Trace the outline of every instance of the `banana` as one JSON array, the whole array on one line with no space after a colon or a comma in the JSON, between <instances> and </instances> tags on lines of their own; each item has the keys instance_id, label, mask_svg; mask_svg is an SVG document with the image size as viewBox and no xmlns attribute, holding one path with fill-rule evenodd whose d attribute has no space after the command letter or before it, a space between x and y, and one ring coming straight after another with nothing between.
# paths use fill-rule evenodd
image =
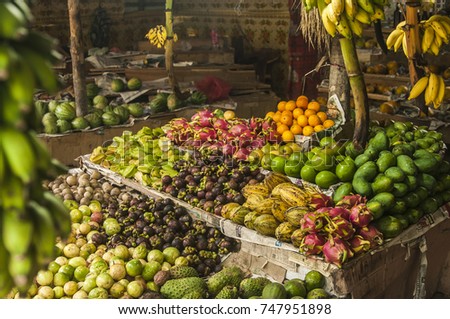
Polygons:
<instances>
[{"instance_id":1,"label":"banana","mask_svg":"<svg viewBox=\"0 0 450 319\"><path fill-rule=\"evenodd\" d=\"M365 11L370 15L374 14L375 11L373 3L372 4L371 0L357 0L358 6Z\"/></svg>"},{"instance_id":2,"label":"banana","mask_svg":"<svg viewBox=\"0 0 450 319\"><path fill-rule=\"evenodd\" d=\"M400 22L399 22L396 27L396 29L402 29L403 31L403 27L406 25L406 21L404 20Z\"/></svg>"},{"instance_id":3,"label":"banana","mask_svg":"<svg viewBox=\"0 0 450 319\"><path fill-rule=\"evenodd\" d=\"M448 35L445 29L442 24L438 21L433 21L429 23L434 30L435 32L435 34L441 38L443 42L447 43L449 42Z\"/></svg>"},{"instance_id":4,"label":"banana","mask_svg":"<svg viewBox=\"0 0 450 319\"><path fill-rule=\"evenodd\" d=\"M433 43L430 45L429 52L435 55L436 56L440 55L439 54L439 48L433 40Z\"/></svg>"},{"instance_id":5,"label":"banana","mask_svg":"<svg viewBox=\"0 0 450 319\"><path fill-rule=\"evenodd\" d=\"M344 12L345 4L344 0L331 0L331 2L330 4L334 13L338 16L342 14Z\"/></svg>"},{"instance_id":6,"label":"banana","mask_svg":"<svg viewBox=\"0 0 450 319\"><path fill-rule=\"evenodd\" d=\"M400 30L402 31L401 33L397 38L395 43L394 44L394 52L397 52L400 47L401 47L403 43L403 39L406 37L404 32L403 31L404 30Z\"/></svg>"},{"instance_id":7,"label":"banana","mask_svg":"<svg viewBox=\"0 0 450 319\"><path fill-rule=\"evenodd\" d=\"M402 38L402 48L404 53L407 58L409 58L408 53L408 47L407 38L405 34Z\"/></svg>"},{"instance_id":8,"label":"banana","mask_svg":"<svg viewBox=\"0 0 450 319\"><path fill-rule=\"evenodd\" d=\"M354 19L358 11L358 5L356 0L344 0L344 10L347 15L350 19L348 20Z\"/></svg>"},{"instance_id":9,"label":"banana","mask_svg":"<svg viewBox=\"0 0 450 319\"><path fill-rule=\"evenodd\" d=\"M421 77L414 85L410 91L408 99L409 100L417 98L422 92L424 92L428 85L429 77L427 76L423 76L425 77Z\"/></svg>"},{"instance_id":10,"label":"banana","mask_svg":"<svg viewBox=\"0 0 450 319\"><path fill-rule=\"evenodd\" d=\"M439 35L435 32L434 40L433 41L438 48L440 49L441 45L442 47L443 39L439 36L441 35Z\"/></svg>"},{"instance_id":11,"label":"banana","mask_svg":"<svg viewBox=\"0 0 450 319\"><path fill-rule=\"evenodd\" d=\"M321 13L322 19L323 24L327 32L333 37L336 35L336 25L329 19L328 14L326 8L328 7L325 7Z\"/></svg>"},{"instance_id":12,"label":"banana","mask_svg":"<svg viewBox=\"0 0 450 319\"><path fill-rule=\"evenodd\" d=\"M350 28L347 17L344 15L343 15L336 26L336 31L344 37L348 39L351 39L352 37L352 31Z\"/></svg>"},{"instance_id":13,"label":"banana","mask_svg":"<svg viewBox=\"0 0 450 319\"><path fill-rule=\"evenodd\" d=\"M317 0L317 7L319 11L320 15L322 15L323 10L327 5L328 3L325 2L325 0Z\"/></svg>"},{"instance_id":14,"label":"banana","mask_svg":"<svg viewBox=\"0 0 450 319\"><path fill-rule=\"evenodd\" d=\"M0 2L0 38L11 39L18 39L22 37L27 34L27 23L26 18L20 9L10 2Z\"/></svg>"},{"instance_id":15,"label":"banana","mask_svg":"<svg viewBox=\"0 0 450 319\"><path fill-rule=\"evenodd\" d=\"M435 34L435 33L434 29L427 24L425 24L424 27L424 31L421 43L421 48L423 53L426 53L430 48L430 47L434 40Z\"/></svg>"},{"instance_id":16,"label":"banana","mask_svg":"<svg viewBox=\"0 0 450 319\"><path fill-rule=\"evenodd\" d=\"M35 227L33 237L33 244L35 247L37 255L37 262L41 265L45 265L52 261L55 257L55 250L56 234L51 213L47 208L41 205L35 201L30 201L27 203L27 207L30 211L34 222Z\"/></svg>"},{"instance_id":17,"label":"banana","mask_svg":"<svg viewBox=\"0 0 450 319\"><path fill-rule=\"evenodd\" d=\"M11 175L8 180L2 185L1 194L0 194L3 207L3 219L2 236L4 244L10 254L25 254L28 250L32 241L33 223L28 214L25 208L26 196L23 183L17 178Z\"/></svg>"},{"instance_id":18,"label":"banana","mask_svg":"<svg viewBox=\"0 0 450 319\"><path fill-rule=\"evenodd\" d=\"M374 13L371 16L371 21L380 20L385 20L385 15L383 7L381 7L378 5L373 5L374 9Z\"/></svg>"},{"instance_id":19,"label":"banana","mask_svg":"<svg viewBox=\"0 0 450 319\"><path fill-rule=\"evenodd\" d=\"M361 8L359 7L357 12L354 18L364 24L370 25L371 23L371 21L370 14Z\"/></svg>"},{"instance_id":20,"label":"banana","mask_svg":"<svg viewBox=\"0 0 450 319\"><path fill-rule=\"evenodd\" d=\"M450 22L446 22L448 21L442 19L438 20L441 25L444 29L447 35L447 37L450 33Z\"/></svg>"},{"instance_id":21,"label":"banana","mask_svg":"<svg viewBox=\"0 0 450 319\"><path fill-rule=\"evenodd\" d=\"M332 8L331 4L325 7L322 13L327 15L329 21L334 24L336 25L339 21L341 17L340 15L336 15Z\"/></svg>"},{"instance_id":22,"label":"banana","mask_svg":"<svg viewBox=\"0 0 450 319\"><path fill-rule=\"evenodd\" d=\"M36 161L32 146L25 134L11 127L5 127L0 129L0 136L2 140L1 146L5 156L5 160L12 173L21 179L24 184L29 183L34 178L36 173L35 170Z\"/></svg>"},{"instance_id":23,"label":"banana","mask_svg":"<svg viewBox=\"0 0 450 319\"><path fill-rule=\"evenodd\" d=\"M362 37L363 33L363 27L362 23L355 19L356 20L352 20L347 14L345 14L349 26L353 34L354 35L358 37Z\"/></svg>"},{"instance_id":24,"label":"banana","mask_svg":"<svg viewBox=\"0 0 450 319\"><path fill-rule=\"evenodd\" d=\"M388 49L389 49L393 48L395 43L398 38L399 37L400 37L403 32L403 30L399 29L394 29L389 35L386 40L386 44Z\"/></svg>"},{"instance_id":25,"label":"banana","mask_svg":"<svg viewBox=\"0 0 450 319\"><path fill-rule=\"evenodd\" d=\"M44 191L42 196L43 200L43 205L52 213L55 226L56 234L63 239L67 239L70 234L71 230L71 222L70 215L68 209L64 206L63 202L59 199L52 193L48 191Z\"/></svg>"},{"instance_id":26,"label":"banana","mask_svg":"<svg viewBox=\"0 0 450 319\"><path fill-rule=\"evenodd\" d=\"M441 76L437 76L439 77L439 87L438 92L434 101L433 100L433 105L435 109L439 108L442 103L443 100L445 95L446 86L444 80L445 79Z\"/></svg>"},{"instance_id":27,"label":"banana","mask_svg":"<svg viewBox=\"0 0 450 319\"><path fill-rule=\"evenodd\" d=\"M426 91L426 96L427 94L427 90L429 90L428 94L430 103L436 100L436 98L439 92L440 84L439 76L435 73L430 72L429 81Z\"/></svg>"}]
</instances>

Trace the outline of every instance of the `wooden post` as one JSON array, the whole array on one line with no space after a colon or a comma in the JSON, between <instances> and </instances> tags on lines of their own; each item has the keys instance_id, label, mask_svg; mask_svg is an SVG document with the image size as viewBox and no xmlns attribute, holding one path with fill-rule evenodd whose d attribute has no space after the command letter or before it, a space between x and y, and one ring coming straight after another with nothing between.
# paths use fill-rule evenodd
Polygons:
<instances>
[{"instance_id":1,"label":"wooden post","mask_svg":"<svg viewBox=\"0 0 450 319\"><path fill-rule=\"evenodd\" d=\"M70 27L70 49L72 64L73 85L76 105L76 112L77 116L83 116L87 114L88 106L87 93L86 88L85 69L84 54L82 42L82 36L81 21L79 9L80 0L68 0L69 21Z\"/></svg>"}]
</instances>

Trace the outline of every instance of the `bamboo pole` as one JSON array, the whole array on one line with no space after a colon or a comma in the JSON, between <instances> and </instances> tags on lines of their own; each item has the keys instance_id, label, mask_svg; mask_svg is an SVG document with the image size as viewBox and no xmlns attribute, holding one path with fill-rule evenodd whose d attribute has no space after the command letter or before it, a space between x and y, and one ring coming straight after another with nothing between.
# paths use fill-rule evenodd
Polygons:
<instances>
[{"instance_id":1,"label":"bamboo pole","mask_svg":"<svg viewBox=\"0 0 450 319\"><path fill-rule=\"evenodd\" d=\"M82 33L80 13L79 9L80 1L78 0L68 0L69 21L70 27L70 48L72 67L73 84L76 106L76 112L77 116L83 116L87 114L88 108L85 73L85 65L82 41Z\"/></svg>"},{"instance_id":2,"label":"bamboo pole","mask_svg":"<svg viewBox=\"0 0 450 319\"><path fill-rule=\"evenodd\" d=\"M351 117L350 112L350 90L347 73L345 69L344 62L341 49L340 48L339 40L336 38L332 38L331 42L330 63L329 88L329 96L336 94L344 109L345 113L346 121L350 121Z\"/></svg>"},{"instance_id":3,"label":"bamboo pole","mask_svg":"<svg viewBox=\"0 0 450 319\"><path fill-rule=\"evenodd\" d=\"M353 138L353 144L356 149L361 149L365 147L368 138L369 128L369 106L367 93L363 73L360 67L359 61L353 39L348 39L342 36L339 40L341 47L343 59L346 68L350 86L352 91L355 104L355 128Z\"/></svg>"},{"instance_id":4,"label":"bamboo pole","mask_svg":"<svg viewBox=\"0 0 450 319\"><path fill-rule=\"evenodd\" d=\"M166 28L167 36L165 44L165 65L172 91L174 92L179 99L183 100L184 98L179 87L179 85L174 73L173 58L173 46L174 42L173 23L173 4L174 0L166 0L165 7L165 12Z\"/></svg>"}]
</instances>

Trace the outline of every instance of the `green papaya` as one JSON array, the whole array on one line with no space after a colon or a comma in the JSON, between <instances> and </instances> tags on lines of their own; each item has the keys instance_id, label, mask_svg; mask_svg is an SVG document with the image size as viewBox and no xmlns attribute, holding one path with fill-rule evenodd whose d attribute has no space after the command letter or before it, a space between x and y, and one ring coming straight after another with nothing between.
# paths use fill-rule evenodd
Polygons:
<instances>
[{"instance_id":1,"label":"green papaya","mask_svg":"<svg viewBox=\"0 0 450 319\"><path fill-rule=\"evenodd\" d=\"M402 222L398 219L390 215L387 215L380 218L380 219L375 222L375 224L377 228L383 235L385 239L392 238L393 238L399 235L403 230L403 226Z\"/></svg>"},{"instance_id":2,"label":"green papaya","mask_svg":"<svg viewBox=\"0 0 450 319\"><path fill-rule=\"evenodd\" d=\"M349 195L353 192L352 182L346 182L342 184L335 190L335 191L333 195L333 201L336 202L340 201L344 196Z\"/></svg>"},{"instance_id":3,"label":"green papaya","mask_svg":"<svg viewBox=\"0 0 450 319\"><path fill-rule=\"evenodd\" d=\"M378 194L384 192L391 192L394 184L391 179L383 174L379 174L375 179L371 185L374 194Z\"/></svg>"},{"instance_id":4,"label":"green papaya","mask_svg":"<svg viewBox=\"0 0 450 319\"><path fill-rule=\"evenodd\" d=\"M435 178L432 175L424 173L420 173L422 174L419 174L417 180L418 180L419 186L423 186L424 187L431 193L433 193L435 189L437 182Z\"/></svg>"},{"instance_id":5,"label":"green papaya","mask_svg":"<svg viewBox=\"0 0 450 319\"><path fill-rule=\"evenodd\" d=\"M405 201L397 199L393 206L389 209L389 213L392 214L403 214L407 209L408 208Z\"/></svg>"},{"instance_id":6,"label":"green papaya","mask_svg":"<svg viewBox=\"0 0 450 319\"><path fill-rule=\"evenodd\" d=\"M433 213L439 208L439 204L437 200L435 198L431 197L430 197L425 201L424 201L420 204L418 209L424 213L425 214L429 214Z\"/></svg>"},{"instance_id":7,"label":"green papaya","mask_svg":"<svg viewBox=\"0 0 450 319\"><path fill-rule=\"evenodd\" d=\"M391 179L394 183L398 182L402 182L404 181L406 176L404 172L398 167L396 166L392 166L394 167L390 167L384 171L384 174Z\"/></svg>"},{"instance_id":8,"label":"green papaya","mask_svg":"<svg viewBox=\"0 0 450 319\"><path fill-rule=\"evenodd\" d=\"M376 201L368 201L366 205L367 209L371 212L372 215L374 220L376 220L382 217L384 213L384 210L381 204L382 203L380 203Z\"/></svg>"},{"instance_id":9,"label":"green papaya","mask_svg":"<svg viewBox=\"0 0 450 319\"><path fill-rule=\"evenodd\" d=\"M380 155L376 162L379 171L383 173L384 172L389 168L395 166L397 162L396 156L390 152L384 152L384 153Z\"/></svg>"},{"instance_id":10,"label":"green papaya","mask_svg":"<svg viewBox=\"0 0 450 319\"><path fill-rule=\"evenodd\" d=\"M374 137L369 141L369 146L373 147L375 150L379 152L383 150L387 150L389 148L389 144L390 144L388 136L387 136L385 131L378 131Z\"/></svg>"},{"instance_id":11,"label":"green papaya","mask_svg":"<svg viewBox=\"0 0 450 319\"><path fill-rule=\"evenodd\" d=\"M415 191L415 192L419 197L421 201L423 201L428 198L430 194L428 190L428 189L423 186L418 186Z\"/></svg>"},{"instance_id":12,"label":"green papaya","mask_svg":"<svg viewBox=\"0 0 450 319\"><path fill-rule=\"evenodd\" d=\"M415 176L410 175L406 175L405 178L404 182L408 187L409 191L413 191L417 188L418 184L417 179Z\"/></svg>"},{"instance_id":13,"label":"green papaya","mask_svg":"<svg viewBox=\"0 0 450 319\"><path fill-rule=\"evenodd\" d=\"M404 155L412 156L413 152L411 152L410 148L406 145L408 144L398 144L394 146L393 147L391 151L395 156Z\"/></svg>"},{"instance_id":14,"label":"green papaya","mask_svg":"<svg viewBox=\"0 0 450 319\"><path fill-rule=\"evenodd\" d=\"M392 194L396 197L402 197L406 195L409 191L409 190L408 186L404 183L394 183L393 185Z\"/></svg>"},{"instance_id":15,"label":"green papaya","mask_svg":"<svg viewBox=\"0 0 450 319\"><path fill-rule=\"evenodd\" d=\"M428 157L421 157L414 160L414 163L418 169L419 172L428 173L434 172L433 171L437 168L439 164L437 160L432 155Z\"/></svg>"},{"instance_id":16,"label":"green papaya","mask_svg":"<svg viewBox=\"0 0 450 319\"><path fill-rule=\"evenodd\" d=\"M419 205L421 201L420 197L417 193L413 192L410 192L403 197L403 199L408 207L410 208L414 208L418 206Z\"/></svg>"},{"instance_id":17,"label":"green papaya","mask_svg":"<svg viewBox=\"0 0 450 319\"><path fill-rule=\"evenodd\" d=\"M405 215L399 214L391 214L392 216L396 218L401 222L403 230L409 227L409 220Z\"/></svg>"},{"instance_id":18,"label":"green papaya","mask_svg":"<svg viewBox=\"0 0 450 319\"><path fill-rule=\"evenodd\" d=\"M352 182L352 186L354 191L359 194L361 195L369 198L372 197L373 193L373 191L370 182L369 182L364 179L359 177L355 177Z\"/></svg>"},{"instance_id":19,"label":"green papaya","mask_svg":"<svg viewBox=\"0 0 450 319\"><path fill-rule=\"evenodd\" d=\"M360 167L367 162L370 161L370 157L366 154L363 154L365 153L359 155L355 158L354 162L356 166L357 167L359 168Z\"/></svg>"},{"instance_id":20,"label":"green papaya","mask_svg":"<svg viewBox=\"0 0 450 319\"><path fill-rule=\"evenodd\" d=\"M397 156L397 165L405 174L410 175L416 175L417 173L417 168L415 165L413 160L410 156L401 154L403 155L401 155Z\"/></svg>"},{"instance_id":21,"label":"green papaya","mask_svg":"<svg viewBox=\"0 0 450 319\"><path fill-rule=\"evenodd\" d=\"M357 168L354 162L350 159L351 160L344 160L341 162L337 164L335 172L336 176L343 182L348 182L352 180Z\"/></svg>"},{"instance_id":22,"label":"green papaya","mask_svg":"<svg viewBox=\"0 0 450 319\"><path fill-rule=\"evenodd\" d=\"M417 223L424 214L422 210L421 209L411 208L407 210L404 215L408 218L409 224L413 224Z\"/></svg>"},{"instance_id":23,"label":"green papaya","mask_svg":"<svg viewBox=\"0 0 450 319\"><path fill-rule=\"evenodd\" d=\"M369 182L373 180L376 176L378 173L378 168L376 164L372 161L368 161L358 168L355 173L354 178L362 178Z\"/></svg>"},{"instance_id":24,"label":"green papaya","mask_svg":"<svg viewBox=\"0 0 450 319\"><path fill-rule=\"evenodd\" d=\"M387 192L384 192L377 194L369 201L374 201L379 202L382 206L383 207L384 211L388 211L393 206L395 202L395 198L393 194Z\"/></svg>"},{"instance_id":25,"label":"green papaya","mask_svg":"<svg viewBox=\"0 0 450 319\"><path fill-rule=\"evenodd\" d=\"M369 145L365 150L363 153L364 155L368 156L370 160L376 160L374 159L378 158L379 152L380 151L373 146L369 144Z\"/></svg>"}]
</instances>

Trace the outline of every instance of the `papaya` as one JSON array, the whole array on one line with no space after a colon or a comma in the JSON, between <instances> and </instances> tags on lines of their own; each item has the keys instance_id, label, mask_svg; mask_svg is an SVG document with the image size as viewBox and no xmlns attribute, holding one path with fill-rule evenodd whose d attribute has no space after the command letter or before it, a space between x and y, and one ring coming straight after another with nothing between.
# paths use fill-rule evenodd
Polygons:
<instances>
[{"instance_id":1,"label":"papaya","mask_svg":"<svg viewBox=\"0 0 450 319\"><path fill-rule=\"evenodd\" d=\"M369 144L369 145L365 150L363 153L364 155L368 156L370 160L375 160L378 156L380 151L373 146Z\"/></svg>"},{"instance_id":2,"label":"papaya","mask_svg":"<svg viewBox=\"0 0 450 319\"><path fill-rule=\"evenodd\" d=\"M355 158L354 162L356 166L357 167L359 168L360 167L367 162L370 161L370 157L366 154L363 154L365 153L359 155Z\"/></svg>"},{"instance_id":3,"label":"papaya","mask_svg":"<svg viewBox=\"0 0 450 319\"><path fill-rule=\"evenodd\" d=\"M409 130L408 127L408 125L403 122L394 122L394 127L397 131L397 133L401 132L405 132Z\"/></svg>"},{"instance_id":4,"label":"papaya","mask_svg":"<svg viewBox=\"0 0 450 319\"><path fill-rule=\"evenodd\" d=\"M404 183L394 183L393 186L392 193L396 198L405 196L409 191L409 190L408 186Z\"/></svg>"},{"instance_id":5,"label":"papaya","mask_svg":"<svg viewBox=\"0 0 450 319\"><path fill-rule=\"evenodd\" d=\"M344 182L346 183L341 184L335 191L333 195L333 201L336 202L340 201L344 196L349 195L353 192L353 190L352 183L348 182Z\"/></svg>"},{"instance_id":6,"label":"papaya","mask_svg":"<svg viewBox=\"0 0 450 319\"><path fill-rule=\"evenodd\" d=\"M431 193L433 193L435 189L437 182L435 178L432 175L424 173L420 173L422 174L419 174L417 180L418 180L419 186L423 186L424 187Z\"/></svg>"},{"instance_id":7,"label":"papaya","mask_svg":"<svg viewBox=\"0 0 450 319\"><path fill-rule=\"evenodd\" d=\"M397 199L393 206L389 209L389 213L392 214L403 214L407 209L408 208L405 201L403 200L399 200Z\"/></svg>"},{"instance_id":8,"label":"papaya","mask_svg":"<svg viewBox=\"0 0 450 319\"><path fill-rule=\"evenodd\" d=\"M409 191L413 191L417 188L418 184L417 179L415 176L410 175L406 175L405 178L404 182L408 187Z\"/></svg>"},{"instance_id":9,"label":"papaya","mask_svg":"<svg viewBox=\"0 0 450 319\"><path fill-rule=\"evenodd\" d=\"M324 170L325 171L322 171L318 172L315 178L315 184L322 188L326 189L335 184L339 181L338 177L332 172Z\"/></svg>"},{"instance_id":10,"label":"papaya","mask_svg":"<svg viewBox=\"0 0 450 319\"><path fill-rule=\"evenodd\" d=\"M441 150L443 146L443 142L442 141L440 142L436 142L431 145L427 149L427 151L434 153L437 153L441 151L439 150Z\"/></svg>"},{"instance_id":11,"label":"papaya","mask_svg":"<svg viewBox=\"0 0 450 319\"><path fill-rule=\"evenodd\" d=\"M405 215L399 214L391 214L392 216L396 218L401 222L402 226L403 231L405 228L409 227L409 220Z\"/></svg>"},{"instance_id":12,"label":"papaya","mask_svg":"<svg viewBox=\"0 0 450 319\"><path fill-rule=\"evenodd\" d=\"M423 201L429 197L429 193L428 189L423 186L419 186L415 191L415 192L419 197L421 201Z\"/></svg>"},{"instance_id":13,"label":"papaya","mask_svg":"<svg viewBox=\"0 0 450 319\"><path fill-rule=\"evenodd\" d=\"M397 162L396 156L390 152L383 152L385 153L381 154L380 155L376 162L379 171L383 173L384 172L389 168L395 166Z\"/></svg>"},{"instance_id":14,"label":"papaya","mask_svg":"<svg viewBox=\"0 0 450 319\"><path fill-rule=\"evenodd\" d=\"M352 182L352 186L354 191L359 194L361 195L369 198L372 197L373 193L373 191L370 182L369 182L364 179L360 177L355 177Z\"/></svg>"},{"instance_id":15,"label":"papaya","mask_svg":"<svg viewBox=\"0 0 450 319\"><path fill-rule=\"evenodd\" d=\"M434 171L437 167L439 163L438 162L434 157L435 156L432 156L428 157L421 157L414 160L414 163L418 169L419 172L426 173L430 173Z\"/></svg>"},{"instance_id":16,"label":"papaya","mask_svg":"<svg viewBox=\"0 0 450 319\"><path fill-rule=\"evenodd\" d=\"M384 192L377 194L369 201L374 201L379 202L382 206L383 207L384 211L388 211L393 206L395 202L395 198L393 194L387 192Z\"/></svg>"},{"instance_id":17,"label":"papaya","mask_svg":"<svg viewBox=\"0 0 450 319\"><path fill-rule=\"evenodd\" d=\"M384 213L384 210L381 204L382 203L380 203L376 201L368 201L366 205L367 209L371 212L372 215L374 220L376 220L382 217Z\"/></svg>"},{"instance_id":18,"label":"papaya","mask_svg":"<svg viewBox=\"0 0 450 319\"><path fill-rule=\"evenodd\" d=\"M394 183L398 182L402 182L404 181L406 176L404 172L398 167L396 166L392 166L394 167L390 167L384 171L384 174L391 179Z\"/></svg>"},{"instance_id":19,"label":"papaya","mask_svg":"<svg viewBox=\"0 0 450 319\"><path fill-rule=\"evenodd\" d=\"M404 215L408 218L409 224L414 224L418 222L419 220L424 214L421 209L411 208L407 210Z\"/></svg>"},{"instance_id":20,"label":"papaya","mask_svg":"<svg viewBox=\"0 0 450 319\"><path fill-rule=\"evenodd\" d=\"M439 207L440 206L438 202L435 198L431 197L428 197L426 201L422 201L422 203L420 204L418 209L421 211L425 214L430 214L435 212Z\"/></svg>"},{"instance_id":21,"label":"papaya","mask_svg":"<svg viewBox=\"0 0 450 319\"><path fill-rule=\"evenodd\" d=\"M353 160L352 159L348 160L343 159L343 161L337 164L335 172L336 176L343 182L348 182L352 180L357 168Z\"/></svg>"},{"instance_id":22,"label":"papaya","mask_svg":"<svg viewBox=\"0 0 450 319\"><path fill-rule=\"evenodd\" d=\"M389 148L389 144L390 144L388 136L387 136L385 131L381 131L381 130L376 133L376 135L370 140L369 141L369 146L379 152L383 150L387 150Z\"/></svg>"},{"instance_id":23,"label":"papaya","mask_svg":"<svg viewBox=\"0 0 450 319\"><path fill-rule=\"evenodd\" d=\"M410 175L416 175L417 173L417 168L415 165L413 160L410 156L402 154L402 155L397 156L397 165L405 174Z\"/></svg>"},{"instance_id":24,"label":"papaya","mask_svg":"<svg viewBox=\"0 0 450 319\"><path fill-rule=\"evenodd\" d=\"M394 184L391 179L383 174L378 174L371 186L374 194L378 194L384 192L391 192Z\"/></svg>"},{"instance_id":25,"label":"papaya","mask_svg":"<svg viewBox=\"0 0 450 319\"><path fill-rule=\"evenodd\" d=\"M378 169L376 164L372 161L368 161L361 166L357 169L354 175L354 178L361 178L369 182L371 181L375 178L378 173Z\"/></svg>"},{"instance_id":26,"label":"papaya","mask_svg":"<svg viewBox=\"0 0 450 319\"><path fill-rule=\"evenodd\" d=\"M383 235L385 239L397 237L403 230L403 227L402 222L398 219L390 215L387 215L380 218L380 219L375 222L375 224L377 228Z\"/></svg>"},{"instance_id":27,"label":"papaya","mask_svg":"<svg viewBox=\"0 0 450 319\"><path fill-rule=\"evenodd\" d=\"M394 146L393 147L391 151L395 156L404 155L412 156L413 153L411 151L407 145L408 144L398 144Z\"/></svg>"},{"instance_id":28,"label":"papaya","mask_svg":"<svg viewBox=\"0 0 450 319\"><path fill-rule=\"evenodd\" d=\"M403 197L403 199L408 207L410 208L414 208L418 206L419 205L421 201L420 197L417 193L413 192L410 192Z\"/></svg>"}]
</instances>

